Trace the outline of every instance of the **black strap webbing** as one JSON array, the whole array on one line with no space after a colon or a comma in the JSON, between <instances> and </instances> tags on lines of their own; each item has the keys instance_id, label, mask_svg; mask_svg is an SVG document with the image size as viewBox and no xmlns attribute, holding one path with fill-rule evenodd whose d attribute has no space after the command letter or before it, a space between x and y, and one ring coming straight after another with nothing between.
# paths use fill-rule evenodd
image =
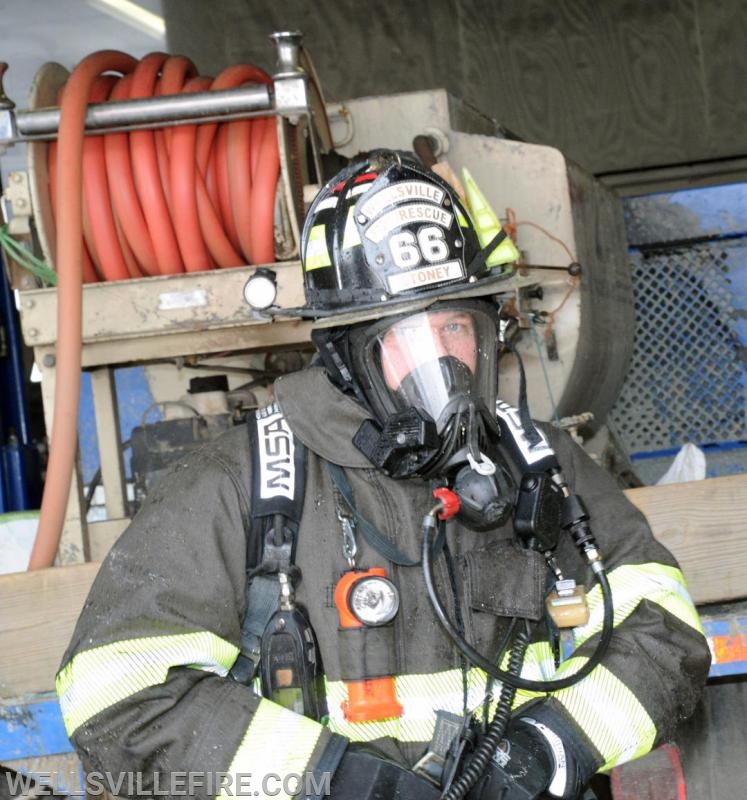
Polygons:
<instances>
[{"instance_id":1,"label":"black strap webbing","mask_svg":"<svg viewBox=\"0 0 747 800\"><path fill-rule=\"evenodd\" d=\"M279 591L278 572L292 573L297 535L303 510L306 478L306 448L293 434L277 404L258 410L248 426L252 464L251 519L247 545L246 611L241 628L241 651L231 671L232 677L248 685L256 676L260 660L260 641L267 624L279 605Z\"/></svg>"},{"instance_id":2,"label":"black strap webbing","mask_svg":"<svg viewBox=\"0 0 747 800\"><path fill-rule=\"evenodd\" d=\"M342 467L327 461L327 467L331 478L355 519L366 542L383 557L395 564L408 567L420 564L420 560L414 560L408 557L391 542L369 521L359 513L355 505L352 488Z\"/></svg>"}]
</instances>

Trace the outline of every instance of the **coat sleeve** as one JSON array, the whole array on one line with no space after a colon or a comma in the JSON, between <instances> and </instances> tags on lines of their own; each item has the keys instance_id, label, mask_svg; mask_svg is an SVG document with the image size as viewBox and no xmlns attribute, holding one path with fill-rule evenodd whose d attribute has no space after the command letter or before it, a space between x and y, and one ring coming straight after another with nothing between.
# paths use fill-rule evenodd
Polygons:
<instances>
[{"instance_id":1,"label":"coat sleeve","mask_svg":"<svg viewBox=\"0 0 747 800\"><path fill-rule=\"evenodd\" d=\"M678 724L692 713L708 674L710 654L702 627L682 574L673 555L654 538L644 516L631 504L609 475L566 435L545 427L571 487L582 497L590 514L591 526L602 553L612 591L614 608L614 635L603 661L588 676L570 688L553 693L548 705L574 722L574 726L596 754L602 771L647 753L653 746L671 737ZM589 571L585 569L568 535L561 543L557 554L564 571L587 585L590 617L588 624L573 630L574 653L552 675L546 658L535 658L534 668L541 677L563 677L587 662L599 641L603 616L601 589Z\"/></svg>"},{"instance_id":2,"label":"coat sleeve","mask_svg":"<svg viewBox=\"0 0 747 800\"><path fill-rule=\"evenodd\" d=\"M152 791L154 773L195 773L189 795L199 798L220 795L219 773L230 774L235 788L237 775L251 773L249 794L263 789L263 776L301 774L314 769L333 735L321 725L256 695L252 689L226 677L239 651L241 621L245 610L245 571L249 506L249 464L246 428L238 428L182 462L150 493L142 509L110 551L90 591L57 677L57 688L67 732L88 770L113 775L140 773L142 790ZM127 794L127 784L115 794ZM278 780L269 788L281 788Z\"/></svg>"}]
</instances>

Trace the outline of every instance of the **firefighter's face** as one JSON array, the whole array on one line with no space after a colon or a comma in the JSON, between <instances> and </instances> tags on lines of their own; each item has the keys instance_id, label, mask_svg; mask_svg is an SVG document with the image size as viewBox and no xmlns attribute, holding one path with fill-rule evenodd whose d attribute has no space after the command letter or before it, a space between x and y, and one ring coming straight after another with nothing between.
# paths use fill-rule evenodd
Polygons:
<instances>
[{"instance_id":1,"label":"firefighter's face","mask_svg":"<svg viewBox=\"0 0 747 800\"><path fill-rule=\"evenodd\" d=\"M396 390L411 371L423 363L437 360L444 356L452 356L466 365L474 375L478 353L473 316L468 312L456 309L422 313L399 321L386 331L381 340L381 364L383 375L389 389Z\"/></svg>"}]
</instances>

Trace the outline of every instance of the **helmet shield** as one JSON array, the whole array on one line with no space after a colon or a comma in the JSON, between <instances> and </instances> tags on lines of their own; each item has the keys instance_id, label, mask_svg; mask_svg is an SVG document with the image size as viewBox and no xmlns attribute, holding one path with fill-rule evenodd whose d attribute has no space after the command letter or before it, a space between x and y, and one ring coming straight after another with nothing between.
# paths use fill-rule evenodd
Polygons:
<instances>
[{"instance_id":1,"label":"helmet shield","mask_svg":"<svg viewBox=\"0 0 747 800\"><path fill-rule=\"evenodd\" d=\"M435 422L439 435L466 400L488 409L494 407L496 378L496 312L486 303L464 301L436 305L423 312L386 319L351 333L351 346L354 372L375 414L382 423L392 415L414 407L426 412Z\"/></svg>"}]
</instances>

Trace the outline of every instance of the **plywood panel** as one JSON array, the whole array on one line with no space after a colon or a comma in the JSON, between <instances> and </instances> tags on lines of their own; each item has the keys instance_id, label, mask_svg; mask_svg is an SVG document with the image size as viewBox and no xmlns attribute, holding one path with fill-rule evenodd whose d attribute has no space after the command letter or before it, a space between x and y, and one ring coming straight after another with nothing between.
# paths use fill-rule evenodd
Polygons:
<instances>
[{"instance_id":1,"label":"plywood panel","mask_svg":"<svg viewBox=\"0 0 747 800\"><path fill-rule=\"evenodd\" d=\"M712 3L701 0L505 0L398 0L370 5L348 0L317 0L313 3L259 3L254 0L233 0L211 5L196 0L164 0L170 49L191 54L203 68L213 72L235 61L253 59L272 71L275 62L266 37L273 30L300 29L316 64L328 99L338 99L442 87L468 101L529 141L555 146L594 174L746 155L743 130L747 122L747 94L743 90L747 64L747 21L742 0Z\"/></svg>"},{"instance_id":2,"label":"plywood panel","mask_svg":"<svg viewBox=\"0 0 747 800\"><path fill-rule=\"evenodd\" d=\"M679 484L645 487L626 491L628 498L644 513L657 539L667 546L679 560L696 602L705 603L747 597L747 582L744 577L747 572L747 475L731 476Z\"/></svg>"},{"instance_id":3,"label":"plywood panel","mask_svg":"<svg viewBox=\"0 0 747 800\"><path fill-rule=\"evenodd\" d=\"M0 697L16 697L26 693L47 691L54 688L54 677L65 649L70 640L74 626L99 566L98 562L45 569L29 573L17 573L0 576Z\"/></svg>"}]
</instances>

